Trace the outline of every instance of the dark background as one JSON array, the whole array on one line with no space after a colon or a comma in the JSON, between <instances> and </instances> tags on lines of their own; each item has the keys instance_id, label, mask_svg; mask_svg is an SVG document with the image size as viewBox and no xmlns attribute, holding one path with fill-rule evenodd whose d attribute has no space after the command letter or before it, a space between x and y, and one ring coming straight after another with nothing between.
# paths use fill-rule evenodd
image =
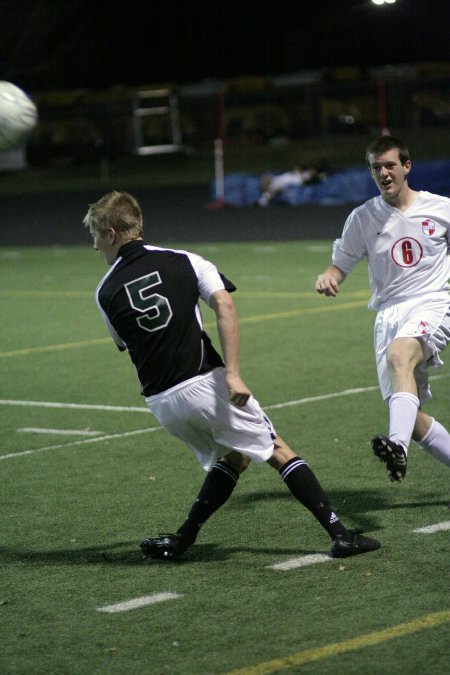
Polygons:
<instances>
[{"instance_id":1,"label":"dark background","mask_svg":"<svg viewBox=\"0 0 450 675\"><path fill-rule=\"evenodd\" d=\"M151 0L128 2L121 1L66 0L0 0L0 79L12 81L29 90L82 87L105 88L120 84L188 83L210 78L230 78L242 76L271 75L325 67L356 66L361 68L392 64L441 61L449 58L448 46L450 15L448 0L397 0L395 4L376 6L369 0L281 0L255 3L244 0L196 0L192 2L169 0L164 3Z\"/></svg>"},{"instance_id":2,"label":"dark background","mask_svg":"<svg viewBox=\"0 0 450 675\"><path fill-rule=\"evenodd\" d=\"M0 0L0 79L13 82L32 93L80 88L105 89L117 86L170 83L177 84L252 76L269 77L273 75L336 67L367 69L398 64L431 63L449 60L450 0L397 0L395 4L376 6L369 0L282 0L256 3L245 0L205 0L156 2L152 0L129 2L96 0ZM209 185L129 189L141 200L149 239L157 243L191 241L227 241L276 239L332 239L340 234L346 216L353 206L331 207L304 206L295 208L277 207L266 209L208 209L205 205L211 198ZM89 203L99 198L99 191L42 192L43 194L3 195L0 204L3 246L90 243L90 238L80 223Z\"/></svg>"},{"instance_id":3,"label":"dark background","mask_svg":"<svg viewBox=\"0 0 450 675\"><path fill-rule=\"evenodd\" d=\"M177 187L139 188L130 191L138 198L144 215L146 240L155 244L173 244L183 242L226 242L333 239L340 235L344 221L352 207L348 205L329 207L309 205L294 208L278 206L265 209L249 208L231 208L211 209L206 206L209 196L207 186L178 186ZM2 247L14 246L92 245L92 240L82 222L89 205L100 198L105 191L92 191L84 190L79 192L51 193L21 196L19 209L17 196L2 196L0 203L0 214Z\"/></svg>"}]
</instances>

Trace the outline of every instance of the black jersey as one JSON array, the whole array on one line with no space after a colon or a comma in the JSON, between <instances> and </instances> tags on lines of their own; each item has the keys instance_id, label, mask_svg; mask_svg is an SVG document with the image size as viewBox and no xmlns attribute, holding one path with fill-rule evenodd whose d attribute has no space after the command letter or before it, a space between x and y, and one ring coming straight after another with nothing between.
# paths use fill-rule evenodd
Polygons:
<instances>
[{"instance_id":1,"label":"black jersey","mask_svg":"<svg viewBox=\"0 0 450 675\"><path fill-rule=\"evenodd\" d=\"M198 303L201 296L207 304L211 294L218 290L236 290L232 283L220 274L214 265L195 254L185 251L153 247L139 239L125 244L119 249L117 260L101 281L96 291L96 301L107 326L119 349L127 349L136 368L143 395L148 396L158 393L214 367L223 365L222 359L203 330L200 309Z\"/></svg>"}]
</instances>

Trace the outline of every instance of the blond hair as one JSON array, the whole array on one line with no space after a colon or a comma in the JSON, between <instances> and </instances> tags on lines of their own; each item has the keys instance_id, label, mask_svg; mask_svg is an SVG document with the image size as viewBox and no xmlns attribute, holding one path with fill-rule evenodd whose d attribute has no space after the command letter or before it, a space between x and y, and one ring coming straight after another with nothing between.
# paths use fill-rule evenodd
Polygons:
<instances>
[{"instance_id":1,"label":"blond hair","mask_svg":"<svg viewBox=\"0 0 450 675\"><path fill-rule=\"evenodd\" d=\"M133 238L131 239L142 237L143 233L143 221L141 209L138 202L133 196L126 192L112 191L104 196L95 203L89 205L89 209L83 221L84 225L92 231L96 232L103 236L112 228L122 237Z\"/></svg>"}]
</instances>

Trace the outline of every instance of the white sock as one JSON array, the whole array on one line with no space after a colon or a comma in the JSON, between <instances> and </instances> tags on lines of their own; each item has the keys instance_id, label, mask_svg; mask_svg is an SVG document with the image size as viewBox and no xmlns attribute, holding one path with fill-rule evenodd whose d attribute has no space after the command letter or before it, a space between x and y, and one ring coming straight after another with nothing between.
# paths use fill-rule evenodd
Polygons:
<instances>
[{"instance_id":1,"label":"white sock","mask_svg":"<svg viewBox=\"0 0 450 675\"><path fill-rule=\"evenodd\" d=\"M450 466L450 434L440 423L433 418L432 424L426 435L424 437L418 444L421 448L430 454L431 456L449 466Z\"/></svg>"},{"instance_id":2,"label":"white sock","mask_svg":"<svg viewBox=\"0 0 450 675\"><path fill-rule=\"evenodd\" d=\"M405 392L399 392L392 395L389 402L390 414L389 437L391 440L402 445L407 452L412 435L420 403L418 397L412 394Z\"/></svg>"}]
</instances>

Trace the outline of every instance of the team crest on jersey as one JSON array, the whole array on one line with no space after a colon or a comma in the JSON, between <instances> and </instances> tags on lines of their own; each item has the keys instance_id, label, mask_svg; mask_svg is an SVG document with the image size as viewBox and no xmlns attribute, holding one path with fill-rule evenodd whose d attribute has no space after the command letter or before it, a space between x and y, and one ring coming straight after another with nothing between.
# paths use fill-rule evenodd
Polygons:
<instances>
[{"instance_id":1,"label":"team crest on jersey","mask_svg":"<svg viewBox=\"0 0 450 675\"><path fill-rule=\"evenodd\" d=\"M422 229L424 234L428 236L432 236L435 232L436 227L436 223L433 220L429 219L425 219L422 223Z\"/></svg>"},{"instance_id":2,"label":"team crest on jersey","mask_svg":"<svg viewBox=\"0 0 450 675\"><path fill-rule=\"evenodd\" d=\"M418 327L418 332L422 334L423 335L427 334L431 332L431 329L428 323L427 322L422 320L422 321L419 322Z\"/></svg>"}]
</instances>

